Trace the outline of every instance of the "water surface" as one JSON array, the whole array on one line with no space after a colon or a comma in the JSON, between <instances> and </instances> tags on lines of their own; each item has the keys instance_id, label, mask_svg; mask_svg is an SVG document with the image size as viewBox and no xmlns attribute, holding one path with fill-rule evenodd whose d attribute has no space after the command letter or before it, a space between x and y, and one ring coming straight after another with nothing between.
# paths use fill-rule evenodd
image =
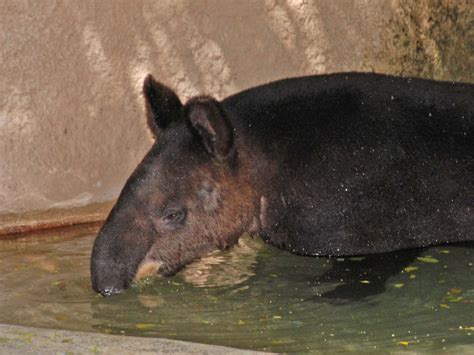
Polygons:
<instances>
[{"instance_id":1,"label":"water surface","mask_svg":"<svg viewBox=\"0 0 474 355\"><path fill-rule=\"evenodd\" d=\"M357 350L362 351L401 350L450 352L450 349L473 351L474 335L474 304L473 249L469 246L446 246L366 258L361 257L332 259L300 257L269 247L259 240L245 237L237 248L217 253L191 265L178 275L168 278L149 278L120 295L104 298L93 293L90 288L89 259L94 236L83 236L65 240L49 240L41 242L0 242L0 323L144 336L169 338L252 349L290 352L310 350L323 351Z\"/></svg>"}]
</instances>

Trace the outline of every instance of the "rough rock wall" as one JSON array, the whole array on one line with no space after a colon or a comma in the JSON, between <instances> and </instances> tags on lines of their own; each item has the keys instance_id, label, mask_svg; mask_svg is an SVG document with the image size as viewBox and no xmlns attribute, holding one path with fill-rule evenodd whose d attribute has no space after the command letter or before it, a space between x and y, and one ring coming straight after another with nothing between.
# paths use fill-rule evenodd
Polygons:
<instances>
[{"instance_id":1,"label":"rough rock wall","mask_svg":"<svg viewBox=\"0 0 474 355\"><path fill-rule=\"evenodd\" d=\"M302 0L212 0L130 1L126 0L72 1L0 0L0 214L44 209L52 207L68 207L114 199L128 176L151 144L145 125L141 88L142 79L148 72L177 90L183 100L197 93L208 93L220 98L254 85L285 77L350 70L380 72L469 81L474 81L473 64L473 5L469 1L365 0L312 1Z\"/></svg>"}]
</instances>

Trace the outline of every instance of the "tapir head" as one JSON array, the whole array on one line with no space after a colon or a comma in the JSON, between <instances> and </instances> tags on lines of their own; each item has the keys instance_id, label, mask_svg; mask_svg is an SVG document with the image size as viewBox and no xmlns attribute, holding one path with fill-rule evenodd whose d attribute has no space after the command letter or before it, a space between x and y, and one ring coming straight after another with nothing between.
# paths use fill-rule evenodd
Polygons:
<instances>
[{"instance_id":1,"label":"tapir head","mask_svg":"<svg viewBox=\"0 0 474 355\"><path fill-rule=\"evenodd\" d=\"M108 295L120 292L144 274L157 273L167 276L175 273L186 264L216 249L224 249L234 244L250 224L253 216L254 193L243 168L236 136L227 114L219 102L210 97L194 97L183 106L173 91L148 76L145 80L143 89L146 104L148 125L155 138L154 144L128 180L111 212L95 240L91 260L92 285L95 291Z\"/></svg>"}]
</instances>

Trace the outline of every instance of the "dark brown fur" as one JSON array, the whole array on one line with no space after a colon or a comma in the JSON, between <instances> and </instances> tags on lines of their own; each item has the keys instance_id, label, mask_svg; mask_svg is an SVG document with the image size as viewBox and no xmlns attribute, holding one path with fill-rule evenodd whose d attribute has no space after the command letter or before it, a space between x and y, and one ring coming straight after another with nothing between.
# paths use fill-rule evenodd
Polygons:
<instances>
[{"instance_id":1,"label":"dark brown fur","mask_svg":"<svg viewBox=\"0 0 474 355\"><path fill-rule=\"evenodd\" d=\"M172 90L148 77L144 85L148 124L157 141L129 179L95 242L91 260L92 283L95 290L105 295L120 292L145 271L169 275L212 250L232 247L243 232L259 233L268 243L297 254L308 255L346 255L379 253L473 239L474 156L473 85L438 82L373 74L349 73L284 80L248 90L219 102L208 96L195 97L183 105Z\"/></svg>"}]
</instances>

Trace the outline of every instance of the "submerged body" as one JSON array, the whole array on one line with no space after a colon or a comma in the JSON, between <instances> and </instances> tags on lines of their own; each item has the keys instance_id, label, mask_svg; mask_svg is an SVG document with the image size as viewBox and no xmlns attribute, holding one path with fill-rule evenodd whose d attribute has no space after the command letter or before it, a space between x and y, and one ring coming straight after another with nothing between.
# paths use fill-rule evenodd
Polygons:
<instances>
[{"instance_id":1,"label":"submerged body","mask_svg":"<svg viewBox=\"0 0 474 355\"><path fill-rule=\"evenodd\" d=\"M474 85L461 84L369 74L347 73L284 80L247 90L219 102L209 97L192 98L184 107L172 91L148 77L144 87L149 125L157 139L151 150L128 181L117 203L96 240L91 261L93 285L96 290L104 294L114 293L128 286L138 272L151 265L152 271L171 275L187 263L213 249L230 247L244 231L259 234L270 244L303 255L348 255L378 253L450 242L474 240Z\"/></svg>"}]
</instances>

